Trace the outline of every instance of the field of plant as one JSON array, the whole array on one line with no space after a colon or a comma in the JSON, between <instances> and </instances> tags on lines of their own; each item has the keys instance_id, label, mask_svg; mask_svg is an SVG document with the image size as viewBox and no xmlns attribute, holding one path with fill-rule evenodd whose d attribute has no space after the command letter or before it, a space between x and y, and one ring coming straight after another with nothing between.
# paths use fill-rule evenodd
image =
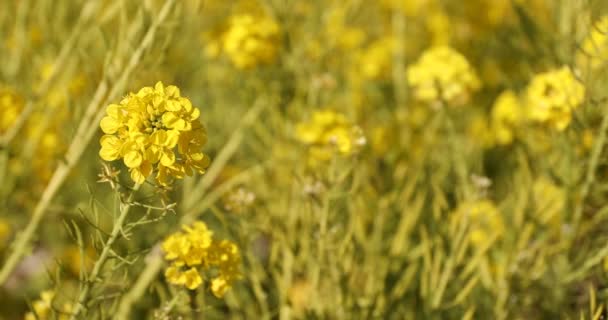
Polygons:
<instances>
[{"instance_id":1,"label":"field of plant","mask_svg":"<svg viewBox=\"0 0 608 320\"><path fill-rule=\"evenodd\" d=\"M158 319L608 319L608 0L0 0L0 320Z\"/></svg>"}]
</instances>

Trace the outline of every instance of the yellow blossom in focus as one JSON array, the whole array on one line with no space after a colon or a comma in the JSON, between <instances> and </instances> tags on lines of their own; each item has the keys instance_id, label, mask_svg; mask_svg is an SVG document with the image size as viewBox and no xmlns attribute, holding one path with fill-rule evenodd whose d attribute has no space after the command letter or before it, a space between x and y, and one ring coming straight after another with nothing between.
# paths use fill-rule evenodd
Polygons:
<instances>
[{"instance_id":1,"label":"yellow blossom in focus","mask_svg":"<svg viewBox=\"0 0 608 320\"><path fill-rule=\"evenodd\" d=\"M198 288L203 284L203 272L214 269L214 275L210 280L210 289L215 296L222 297L231 286L234 281L240 278L240 256L238 248L235 244L227 240L217 241L213 239L213 232L207 228L206 224L199 221L190 226L184 226L182 231L171 235L163 241L162 246L166 260L171 261L171 265L165 270L165 276L170 284L181 285L191 290Z\"/></svg>"},{"instance_id":2,"label":"yellow blossom in focus","mask_svg":"<svg viewBox=\"0 0 608 320\"><path fill-rule=\"evenodd\" d=\"M140 184L156 170L156 181L163 186L169 184L172 178L182 179L185 175L191 176L194 172L204 173L209 164L209 159L201 150L207 139L206 128L199 122L200 110L193 106L189 99L182 97L178 88L174 86L165 86L159 81L154 87L144 87L136 93L131 93L118 104L112 104L107 107L106 116L101 121L100 125L105 135L100 138L101 148L99 155L103 160L110 161L121 159L129 169L133 181Z\"/></svg>"},{"instance_id":3,"label":"yellow blossom in focus","mask_svg":"<svg viewBox=\"0 0 608 320\"><path fill-rule=\"evenodd\" d=\"M600 18L597 22L593 24L592 29L587 37L584 41L581 48L576 57L577 65L583 69L588 67L591 69L596 69L604 65L608 60L608 15L607 15Z\"/></svg>"},{"instance_id":4,"label":"yellow blossom in focus","mask_svg":"<svg viewBox=\"0 0 608 320\"><path fill-rule=\"evenodd\" d=\"M574 109L581 105L585 97L585 87L579 80L578 81L567 66L562 68L536 75L531 81L526 90L525 103L528 111L527 115L530 120L546 124L560 131L565 129L571 121Z\"/></svg>"},{"instance_id":5,"label":"yellow blossom in focus","mask_svg":"<svg viewBox=\"0 0 608 320\"><path fill-rule=\"evenodd\" d=\"M311 164L329 160L335 152L344 155L350 155L358 151L366 142L361 130L358 126L351 124L344 115L331 110L315 111L310 121L298 124L296 130L296 136L299 141L309 146L310 160Z\"/></svg>"},{"instance_id":6,"label":"yellow blossom in focus","mask_svg":"<svg viewBox=\"0 0 608 320\"><path fill-rule=\"evenodd\" d=\"M451 48L446 46L440 46L429 49L422 54L418 61L409 67L407 71L407 78L416 99L422 102L429 103L435 103L444 102L450 105L460 105L465 103L469 100L469 96L480 88L481 84L475 71L469 64L465 57Z\"/></svg>"},{"instance_id":7,"label":"yellow blossom in focus","mask_svg":"<svg viewBox=\"0 0 608 320\"><path fill-rule=\"evenodd\" d=\"M492 127L494 134L496 143L503 145L511 144L514 138L515 133L514 133L516 125L521 121L522 114L522 108L519 101L519 97L512 90L508 90L501 93L494 102L491 113Z\"/></svg>"},{"instance_id":8,"label":"yellow blossom in focus","mask_svg":"<svg viewBox=\"0 0 608 320\"><path fill-rule=\"evenodd\" d=\"M460 204L452 215L452 219L461 223L465 218L469 227L469 238L473 246L480 249L487 245L489 241L499 238L503 235L505 229L501 213L500 212L492 201L488 200L478 200L474 201L468 201Z\"/></svg>"},{"instance_id":9,"label":"yellow blossom in focus","mask_svg":"<svg viewBox=\"0 0 608 320\"><path fill-rule=\"evenodd\" d=\"M222 41L222 48L236 67L242 69L250 68L262 64L268 64L274 61L278 52L279 32L279 25L272 19L265 17L260 17L248 14L241 14L232 17L230 21L228 30L223 34Z\"/></svg>"}]
</instances>

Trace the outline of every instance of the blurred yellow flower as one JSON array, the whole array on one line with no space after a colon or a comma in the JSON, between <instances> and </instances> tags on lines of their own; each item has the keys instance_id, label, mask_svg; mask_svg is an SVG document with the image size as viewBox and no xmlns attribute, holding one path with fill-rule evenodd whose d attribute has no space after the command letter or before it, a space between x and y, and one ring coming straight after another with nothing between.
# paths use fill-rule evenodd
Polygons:
<instances>
[{"instance_id":1,"label":"blurred yellow flower","mask_svg":"<svg viewBox=\"0 0 608 320\"><path fill-rule=\"evenodd\" d=\"M389 76L391 71L392 61L393 57L392 57L395 39L391 36L385 36L373 42L366 48L362 52L359 58L360 70L363 78L373 80Z\"/></svg>"},{"instance_id":2,"label":"blurred yellow flower","mask_svg":"<svg viewBox=\"0 0 608 320\"><path fill-rule=\"evenodd\" d=\"M296 128L296 136L299 141L309 146L311 164L324 161L331 159L336 150L339 154L346 155L350 155L358 151L367 142L361 130L358 126L351 124L344 115L330 110L314 111L311 121L298 124Z\"/></svg>"},{"instance_id":3,"label":"blurred yellow flower","mask_svg":"<svg viewBox=\"0 0 608 320\"><path fill-rule=\"evenodd\" d=\"M544 225L550 226L559 230L561 226L561 216L566 204L566 193L564 189L559 187L547 177L540 177L534 181L533 188L533 197L536 214L540 222Z\"/></svg>"},{"instance_id":4,"label":"blurred yellow flower","mask_svg":"<svg viewBox=\"0 0 608 320\"><path fill-rule=\"evenodd\" d=\"M171 265L165 270L165 276L170 283L176 285L182 285L191 290L198 288L203 284L202 272L212 268L217 270L211 281L210 289L215 296L222 297L236 279L240 278L240 257L238 247L229 240L214 241L213 232L209 230L204 222L197 221L191 226L184 226L182 231L171 235L165 239L162 245L166 260L171 261Z\"/></svg>"},{"instance_id":5,"label":"blurred yellow flower","mask_svg":"<svg viewBox=\"0 0 608 320\"><path fill-rule=\"evenodd\" d=\"M444 102L450 105L459 105L467 103L470 95L480 89L481 85L477 75L464 56L447 46L438 46L430 49L424 52L416 63L410 66L407 72L407 78L416 99L422 102L429 103L437 103Z\"/></svg>"},{"instance_id":6,"label":"blurred yellow flower","mask_svg":"<svg viewBox=\"0 0 608 320\"><path fill-rule=\"evenodd\" d=\"M511 144L514 138L515 127L519 124L522 119L522 108L520 104L519 97L511 90L506 90L497 97L493 105L491 113L492 125L492 129L494 133L496 144L505 145Z\"/></svg>"},{"instance_id":7,"label":"blurred yellow flower","mask_svg":"<svg viewBox=\"0 0 608 320\"><path fill-rule=\"evenodd\" d=\"M237 68L244 69L253 67L262 64L268 64L274 61L278 51L279 45L279 25L272 19L265 17L260 17L248 14L240 14L232 17L230 21L228 30L223 34L222 41L222 48Z\"/></svg>"},{"instance_id":8,"label":"blurred yellow flower","mask_svg":"<svg viewBox=\"0 0 608 320\"><path fill-rule=\"evenodd\" d=\"M12 89L8 87L0 86L0 134L8 130L15 122L23 109L24 105L24 99L20 96Z\"/></svg>"},{"instance_id":9,"label":"blurred yellow flower","mask_svg":"<svg viewBox=\"0 0 608 320\"><path fill-rule=\"evenodd\" d=\"M69 319L70 313L72 309L72 305L69 303L65 303L62 308L58 309L57 307L53 305L55 297L55 292L52 290L44 290L40 295L40 299L33 302L32 305L32 311L25 314L24 320L45 320L50 319L65 320ZM53 310L57 313L51 312Z\"/></svg>"},{"instance_id":10,"label":"blurred yellow flower","mask_svg":"<svg viewBox=\"0 0 608 320\"><path fill-rule=\"evenodd\" d=\"M546 124L560 131L565 129L571 121L573 110L582 104L585 98L585 87L573 74L567 66L562 68L539 74L532 79L526 90L525 103L528 111L527 116L533 121Z\"/></svg>"},{"instance_id":11,"label":"blurred yellow flower","mask_svg":"<svg viewBox=\"0 0 608 320\"><path fill-rule=\"evenodd\" d=\"M474 201L468 201L461 203L452 215L452 219L460 223L464 221L468 221L469 229L469 238L473 246L480 249L486 246L489 241L500 238L503 234L505 229L501 213L492 201L488 200L478 200Z\"/></svg>"},{"instance_id":12,"label":"blurred yellow flower","mask_svg":"<svg viewBox=\"0 0 608 320\"><path fill-rule=\"evenodd\" d=\"M592 69L596 69L604 65L608 60L608 15L602 17L592 25L592 29L582 45L581 50L577 53L576 60L578 66L584 69L588 68Z\"/></svg>"},{"instance_id":13,"label":"blurred yellow flower","mask_svg":"<svg viewBox=\"0 0 608 320\"><path fill-rule=\"evenodd\" d=\"M163 186L170 183L171 178L182 178L186 175L192 175L194 171L204 173L209 164L209 159L201 150L207 139L206 130L199 121L200 111L191 104L190 100L181 96L178 88L174 86L165 86L159 81L154 87L144 87L136 93L131 93L118 104L112 104L108 106L106 111L107 115L101 121L100 125L105 135L100 139L101 147L99 154L102 159L108 161L123 159L125 165L129 168L132 180L141 185L152 173L156 165L157 172L156 181Z\"/></svg>"}]
</instances>

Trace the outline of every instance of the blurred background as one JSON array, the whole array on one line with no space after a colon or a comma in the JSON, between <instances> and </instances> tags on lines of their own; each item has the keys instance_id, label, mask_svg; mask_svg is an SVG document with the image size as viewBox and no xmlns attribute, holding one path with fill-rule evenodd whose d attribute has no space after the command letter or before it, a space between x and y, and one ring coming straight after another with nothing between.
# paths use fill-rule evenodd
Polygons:
<instances>
[{"instance_id":1,"label":"blurred background","mask_svg":"<svg viewBox=\"0 0 608 320\"><path fill-rule=\"evenodd\" d=\"M92 285L84 319L460 319L607 319L608 289L608 156L606 151L608 39L608 2L597 0L318 0L160 1L0 0L0 303L0 319L69 319L117 220L117 212L132 181L123 161L105 162L99 157L100 121L108 105L157 82L176 86L201 112L200 120L208 132L203 152L212 160L206 174L182 178L167 187L150 182L137 192L128 230L112 245L111 256ZM212 295L206 283L195 291L170 284L164 275L163 239L193 221L204 221L218 238L235 242L240 252L240 276L222 298Z\"/></svg>"}]
</instances>

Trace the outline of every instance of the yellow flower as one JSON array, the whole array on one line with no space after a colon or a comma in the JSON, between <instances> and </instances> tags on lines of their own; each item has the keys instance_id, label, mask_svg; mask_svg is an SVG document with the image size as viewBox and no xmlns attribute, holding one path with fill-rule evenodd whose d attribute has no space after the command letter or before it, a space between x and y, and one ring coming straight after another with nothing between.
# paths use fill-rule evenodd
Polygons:
<instances>
[{"instance_id":1,"label":"yellow flower","mask_svg":"<svg viewBox=\"0 0 608 320\"><path fill-rule=\"evenodd\" d=\"M588 67L593 70L603 66L608 60L608 15L602 17L593 25L592 29L587 37L583 42L581 50L577 53L576 60L578 66L584 69Z\"/></svg>"},{"instance_id":2,"label":"yellow flower","mask_svg":"<svg viewBox=\"0 0 608 320\"><path fill-rule=\"evenodd\" d=\"M492 124L492 129L494 133L496 143L503 145L511 144L514 138L515 132L515 127L520 123L522 116L522 108L518 96L512 90L507 90L500 94L494 103L491 114Z\"/></svg>"},{"instance_id":3,"label":"yellow flower","mask_svg":"<svg viewBox=\"0 0 608 320\"><path fill-rule=\"evenodd\" d=\"M536 75L531 81L526 90L526 98L525 102L528 112L527 116L533 121L546 124L560 131L565 129L571 121L573 110L580 106L584 100L585 96L585 88L581 82L577 80L568 67L563 67L559 69Z\"/></svg>"},{"instance_id":4,"label":"yellow flower","mask_svg":"<svg viewBox=\"0 0 608 320\"><path fill-rule=\"evenodd\" d=\"M364 49L359 58L360 72L365 79L379 79L390 75L392 64L394 43L395 39L391 36L386 36L371 43L368 47Z\"/></svg>"},{"instance_id":5,"label":"yellow flower","mask_svg":"<svg viewBox=\"0 0 608 320\"><path fill-rule=\"evenodd\" d=\"M41 293L40 298L32 303L32 308L33 310L25 314L24 319L27 320L43 320L52 319L65 320L69 319L69 314L72 309L72 305L69 303L65 303L62 308L58 308L53 305L55 297L55 292L51 290L46 290ZM55 316L50 310L55 310L58 316Z\"/></svg>"},{"instance_id":6,"label":"yellow flower","mask_svg":"<svg viewBox=\"0 0 608 320\"><path fill-rule=\"evenodd\" d=\"M469 238L473 246L479 249L483 248L489 241L502 236L504 232L504 226L501 214L492 201L488 200L479 200L475 201L468 201L460 204L452 216L455 221L460 222L466 219L468 221L469 229Z\"/></svg>"},{"instance_id":7,"label":"yellow flower","mask_svg":"<svg viewBox=\"0 0 608 320\"><path fill-rule=\"evenodd\" d=\"M350 123L344 115L335 112L331 110L314 111L311 121L298 124L296 130L296 136L299 141L309 146L310 160L311 164L329 160L336 151L340 154L345 155L350 155L358 151L366 142L365 138L362 133L359 127Z\"/></svg>"},{"instance_id":8,"label":"yellow flower","mask_svg":"<svg viewBox=\"0 0 608 320\"><path fill-rule=\"evenodd\" d=\"M222 48L237 68L242 69L250 68L260 64L268 64L274 61L278 51L279 33L279 25L273 20L266 17L260 17L248 14L240 14L232 17L229 24L229 28L222 37Z\"/></svg>"},{"instance_id":9,"label":"yellow flower","mask_svg":"<svg viewBox=\"0 0 608 320\"><path fill-rule=\"evenodd\" d=\"M173 234L166 238L162 245L166 260L171 261L171 265L165 270L165 276L170 284L186 286L184 287L193 290L203 284L202 271L214 269L216 276L212 279L210 288L214 295L221 297L234 281L240 277L240 257L238 247L233 243L227 240L215 241L212 236L212 231L208 229L205 223L199 221L190 226L183 226L182 231Z\"/></svg>"},{"instance_id":10,"label":"yellow flower","mask_svg":"<svg viewBox=\"0 0 608 320\"><path fill-rule=\"evenodd\" d=\"M536 214L540 222L544 225L550 226L558 230L561 228L561 216L566 204L566 193L564 189L559 187L548 178L544 177L540 177L534 182L532 191Z\"/></svg>"},{"instance_id":11,"label":"yellow flower","mask_svg":"<svg viewBox=\"0 0 608 320\"><path fill-rule=\"evenodd\" d=\"M17 94L13 89L6 87L0 86L0 135L6 131L13 126L19 115L23 109L24 105L24 101L22 97Z\"/></svg>"},{"instance_id":12,"label":"yellow flower","mask_svg":"<svg viewBox=\"0 0 608 320\"><path fill-rule=\"evenodd\" d=\"M199 120L200 112L188 99L181 96L178 88L174 86L165 86L160 81L153 87L144 87L136 93L131 93L118 104L112 104L107 107L105 116L99 124L105 135L100 138L101 148L99 154L102 159L108 161L123 159L124 164L129 168L132 179L137 183L142 183L155 171L157 172L156 181L163 186L170 183L172 178L182 178L186 175L191 175L195 172L204 173L209 164L209 158L200 150L206 142L207 136L206 130Z\"/></svg>"},{"instance_id":13,"label":"yellow flower","mask_svg":"<svg viewBox=\"0 0 608 320\"><path fill-rule=\"evenodd\" d=\"M407 71L407 78L410 86L412 87L414 95L419 101L427 103L433 103L444 102L450 105L458 105L466 103L469 99L470 95L479 89L481 85L477 75L464 56L447 46L438 46L425 51L421 56L418 61L409 67Z\"/></svg>"}]
</instances>

